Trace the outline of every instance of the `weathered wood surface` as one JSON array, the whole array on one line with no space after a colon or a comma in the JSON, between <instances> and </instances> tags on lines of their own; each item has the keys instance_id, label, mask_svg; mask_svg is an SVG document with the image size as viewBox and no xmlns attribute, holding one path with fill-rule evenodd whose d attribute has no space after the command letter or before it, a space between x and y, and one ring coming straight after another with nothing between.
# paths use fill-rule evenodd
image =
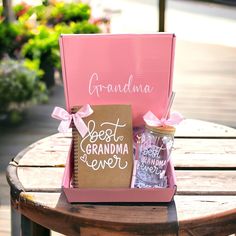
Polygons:
<instances>
[{"instance_id":1,"label":"weathered wood surface","mask_svg":"<svg viewBox=\"0 0 236 236\"><path fill-rule=\"evenodd\" d=\"M194 139L188 139L176 138L174 146L172 153L172 158L174 165L177 169L188 169L186 168L195 169L204 169L202 168L209 169L236 169L236 139Z\"/></svg>"},{"instance_id":2,"label":"weathered wood surface","mask_svg":"<svg viewBox=\"0 0 236 236\"><path fill-rule=\"evenodd\" d=\"M192 170L194 171L176 171L178 189L177 187L177 194L192 195L236 195L236 172L234 171L198 171Z\"/></svg>"},{"instance_id":3,"label":"weathered wood surface","mask_svg":"<svg viewBox=\"0 0 236 236\"><path fill-rule=\"evenodd\" d=\"M58 134L53 135L43 139L31 145L17 155L17 157L13 160L20 166L54 166L56 167L61 166L65 166L69 148L71 144L72 140L71 134L69 133L63 137L62 134L58 133Z\"/></svg>"},{"instance_id":4,"label":"weathered wood surface","mask_svg":"<svg viewBox=\"0 0 236 236\"><path fill-rule=\"evenodd\" d=\"M156 204L148 206L140 205L141 206L133 205L129 206L120 204L112 206L111 205L81 204L69 204L65 199L64 194L56 193L51 194L45 193L22 193L20 200L20 211L27 216L45 226L55 230L58 229L63 233L67 235L79 235L81 226L86 233L86 229L94 229L97 234L95 235L104 235L100 232L108 232L112 235L113 232L120 233L120 235L156 235L162 233L172 233L177 231L177 221L174 203L170 206ZM71 223L61 225L65 220ZM56 216L57 220L53 217ZM44 215L46 217L40 217ZM169 222L167 226L166 222Z\"/></svg>"},{"instance_id":5,"label":"weathered wood surface","mask_svg":"<svg viewBox=\"0 0 236 236\"><path fill-rule=\"evenodd\" d=\"M176 167L205 167L227 167L232 168L236 167L236 160L233 158L236 152L236 134L236 130L228 127L203 121L193 120L186 120L181 123L177 129L173 155L173 160ZM67 154L71 141L71 132L64 135L59 133L41 140L31 145L24 151L17 156L15 160L19 166L64 166L66 162ZM219 146L219 141L216 137L221 138ZM187 137L193 137L188 140ZM196 137L195 141L191 139ZM223 154L224 158L221 158Z\"/></svg>"},{"instance_id":6,"label":"weathered wood surface","mask_svg":"<svg viewBox=\"0 0 236 236\"><path fill-rule=\"evenodd\" d=\"M179 196L175 196L175 201L177 210L179 225L179 235L186 235L190 236L194 235L198 236L207 235L215 235L224 236L234 234L236 231L236 201L235 196Z\"/></svg>"},{"instance_id":7,"label":"weathered wood surface","mask_svg":"<svg viewBox=\"0 0 236 236\"><path fill-rule=\"evenodd\" d=\"M21 190L15 192L21 196L17 201L17 208L27 217L44 226L68 235L94 235L95 231L97 235L158 235L162 234L171 235L179 229L180 235L226 235L236 232L236 134L235 130L227 127L206 122L191 120L186 120L178 129L172 156L176 171L178 188L175 200L176 205L156 204L134 205L121 204L113 205L91 204L69 204L61 192L61 183L65 164L71 140L70 133L66 136L59 134L48 137L31 145L17 156L11 168L17 171L17 178L22 186ZM12 179L9 172L9 182Z\"/></svg>"},{"instance_id":8,"label":"weathered wood surface","mask_svg":"<svg viewBox=\"0 0 236 236\"><path fill-rule=\"evenodd\" d=\"M187 119L182 122L181 123L177 128L175 136L178 137L197 137L202 138L206 137L217 138L227 137L230 138L235 138L236 136L236 129L231 128L226 126L204 121L191 119Z\"/></svg>"},{"instance_id":9,"label":"weathered wood surface","mask_svg":"<svg viewBox=\"0 0 236 236\"><path fill-rule=\"evenodd\" d=\"M231 195L236 194L236 171L211 171L187 170L189 171L181 170L177 170L176 173L178 187L177 190L177 194L192 195L205 195L209 194L218 195ZM45 167L41 168L35 167L18 167L18 174L19 180L23 186L26 191L54 191L56 192L61 191L61 187L64 170L64 168L51 168Z\"/></svg>"},{"instance_id":10,"label":"weathered wood surface","mask_svg":"<svg viewBox=\"0 0 236 236\"><path fill-rule=\"evenodd\" d=\"M156 221L165 222L167 215L159 213L162 218L158 219L159 210L160 211L168 208L168 204L129 204L113 204L115 205L109 204L70 204L67 202L63 193L24 192L22 192L20 198L22 202L25 201L36 206L50 208L49 210L67 212L70 214L84 218L88 218L92 220L105 221L114 222L112 221L131 223L140 223L141 218L143 223L159 223ZM215 196L194 196L188 195L184 196L176 195L174 198L176 206L176 210L178 213L178 220L182 222L183 226L186 223L190 223L192 219L199 220L206 218L212 215L219 215L223 212L229 212L234 208L236 208L236 195L222 196L217 195ZM131 214L124 214L121 218L121 214L126 210ZM111 216L107 213L112 209ZM174 209L172 205L169 210Z\"/></svg>"},{"instance_id":11,"label":"weathered wood surface","mask_svg":"<svg viewBox=\"0 0 236 236\"><path fill-rule=\"evenodd\" d=\"M175 201L176 207L162 204L144 205L120 205L74 204L68 204L63 193L37 193L27 192L21 194L20 208L21 212L46 227L49 227L55 230L60 228L60 222L69 221L71 226L62 225L61 232L70 235L76 235L79 231L81 226L84 229L94 229L107 231L111 233L111 230L118 232L136 233L140 235L145 232L143 235L155 235L160 229L164 230L169 228L165 224L168 220L171 226L175 227L174 221L178 219L180 231L194 231L202 233L193 235L203 235L215 232L214 228L219 230L217 232L224 230L224 225L229 219L232 223L229 227L228 232L231 233L236 229L236 225L231 221L236 219L236 196L175 196ZM53 216L57 216L57 221L55 221Z\"/></svg>"},{"instance_id":12,"label":"weathered wood surface","mask_svg":"<svg viewBox=\"0 0 236 236\"><path fill-rule=\"evenodd\" d=\"M218 168L236 168L236 158L234 158L236 154L236 139L227 139L225 138L220 140L220 146L218 139L201 139L197 138L197 139L176 138L175 141L174 148L172 153L172 157L175 167L180 168ZM61 167L65 166L66 161L71 140L66 138L64 144L60 150L55 151L55 148L52 148L51 144L46 145L41 143L35 145L26 150L22 155L21 153L21 158L18 162L18 166L50 166ZM58 139L62 143L62 138ZM52 142L56 142L55 138Z\"/></svg>"},{"instance_id":13,"label":"weathered wood surface","mask_svg":"<svg viewBox=\"0 0 236 236\"><path fill-rule=\"evenodd\" d=\"M27 191L61 191L62 180L64 171L64 168L58 167L50 168L52 167L41 167L43 168L37 167L18 167L17 172L19 180L23 186L26 192Z\"/></svg>"}]
</instances>

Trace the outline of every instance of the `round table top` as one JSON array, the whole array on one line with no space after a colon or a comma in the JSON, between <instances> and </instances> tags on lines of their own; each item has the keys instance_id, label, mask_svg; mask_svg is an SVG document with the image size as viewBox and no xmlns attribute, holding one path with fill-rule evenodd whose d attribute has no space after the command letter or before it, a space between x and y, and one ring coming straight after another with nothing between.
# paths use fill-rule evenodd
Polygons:
<instances>
[{"instance_id":1,"label":"round table top","mask_svg":"<svg viewBox=\"0 0 236 236\"><path fill-rule=\"evenodd\" d=\"M172 157L176 172L177 182L177 192L172 202L167 204L162 203L134 204L123 203L107 204L92 204L80 203L72 204L68 203L64 194L61 189L62 178L71 140L71 134L64 135L60 134L53 135L34 143L18 154L8 166L7 175L11 190L12 205L28 218L43 226L67 235L96 235L120 235L147 235L174 234L179 233L183 235L226 235L236 232L236 130L222 125L196 120L185 120L177 129Z\"/></svg>"}]
</instances>

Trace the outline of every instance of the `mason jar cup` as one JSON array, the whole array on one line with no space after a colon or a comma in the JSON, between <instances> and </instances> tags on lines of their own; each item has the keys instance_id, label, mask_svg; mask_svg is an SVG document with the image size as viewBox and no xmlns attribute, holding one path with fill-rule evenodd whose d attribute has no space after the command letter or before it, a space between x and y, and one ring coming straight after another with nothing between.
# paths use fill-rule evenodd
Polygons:
<instances>
[{"instance_id":1,"label":"mason jar cup","mask_svg":"<svg viewBox=\"0 0 236 236\"><path fill-rule=\"evenodd\" d=\"M174 141L175 128L171 126L160 126L156 127L146 125L141 137L138 153L138 158L136 170L136 176L135 180L134 187L141 188L164 188L168 186L168 180L166 175L166 171Z\"/></svg>"}]
</instances>

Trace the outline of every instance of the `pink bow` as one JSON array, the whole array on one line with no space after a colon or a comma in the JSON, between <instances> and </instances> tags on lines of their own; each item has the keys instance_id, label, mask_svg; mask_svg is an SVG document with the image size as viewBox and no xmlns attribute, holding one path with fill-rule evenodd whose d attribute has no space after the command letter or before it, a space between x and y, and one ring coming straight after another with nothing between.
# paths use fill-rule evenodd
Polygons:
<instances>
[{"instance_id":1,"label":"pink bow","mask_svg":"<svg viewBox=\"0 0 236 236\"><path fill-rule=\"evenodd\" d=\"M171 113L169 118L167 119L163 118L159 119L150 111L148 111L143 117L144 120L147 125L152 126L171 126L179 124L184 118L183 117L180 113L176 112Z\"/></svg>"},{"instance_id":2,"label":"pink bow","mask_svg":"<svg viewBox=\"0 0 236 236\"><path fill-rule=\"evenodd\" d=\"M55 107L51 115L52 117L56 119L61 120L61 122L58 128L58 131L64 133L68 132L72 119L73 119L75 125L81 136L84 137L88 131L88 128L82 118L86 117L92 114L93 112L92 107L91 109L90 105L86 104L80 110L74 114L70 114L65 110L64 109L59 107Z\"/></svg>"}]
</instances>

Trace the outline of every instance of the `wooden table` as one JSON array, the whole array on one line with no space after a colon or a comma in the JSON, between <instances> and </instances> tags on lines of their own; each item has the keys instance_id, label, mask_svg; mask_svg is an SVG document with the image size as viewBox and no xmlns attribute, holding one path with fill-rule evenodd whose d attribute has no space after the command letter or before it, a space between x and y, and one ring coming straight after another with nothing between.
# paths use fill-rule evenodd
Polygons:
<instances>
[{"instance_id":1,"label":"wooden table","mask_svg":"<svg viewBox=\"0 0 236 236\"><path fill-rule=\"evenodd\" d=\"M216 124L194 120L185 120L178 128L175 141L174 151L172 156L176 170L178 190L173 202L168 204L68 204L61 190L61 182L69 145L72 137L58 134L43 139L29 146L15 157L8 167L7 174L8 181L11 187L11 200L13 208L18 210L22 215L22 235L49 235L49 229L68 235L100 235L104 236L113 235L121 235L125 236L134 235L175 235L179 232L179 235L228 235L236 232L236 130Z\"/></svg>"}]
</instances>

